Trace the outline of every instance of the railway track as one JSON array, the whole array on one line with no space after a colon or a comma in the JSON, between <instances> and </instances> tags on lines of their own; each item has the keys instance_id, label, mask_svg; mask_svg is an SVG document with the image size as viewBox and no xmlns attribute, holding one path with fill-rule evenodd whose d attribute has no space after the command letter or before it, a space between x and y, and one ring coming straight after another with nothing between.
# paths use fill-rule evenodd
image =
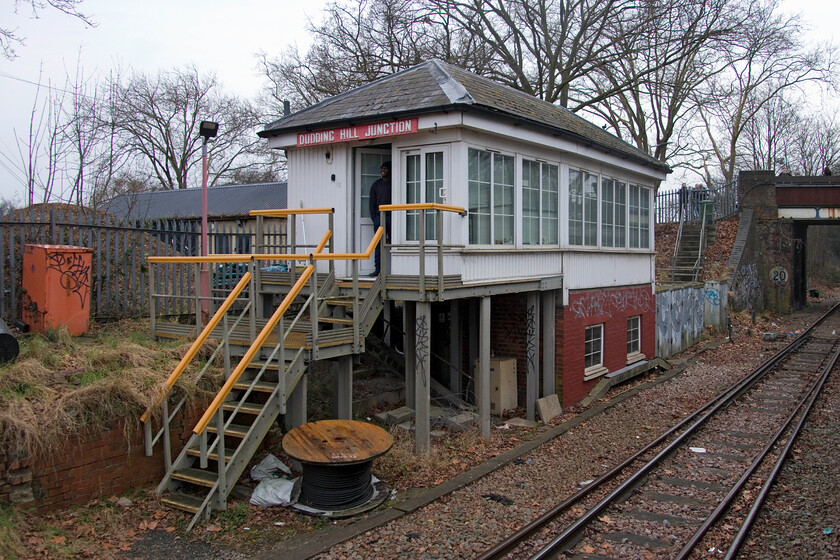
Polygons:
<instances>
[{"instance_id":1,"label":"railway track","mask_svg":"<svg viewBox=\"0 0 840 560\"><path fill-rule=\"evenodd\" d=\"M505 558L571 558L578 560L646 559L651 560L697 557L710 551L707 534L715 532L715 557L734 558L759 512L764 499L781 467L840 353L840 305L835 306L795 340L732 387L715 397L646 447L478 558L482 560ZM720 542L732 543L724 551Z\"/></svg>"}]
</instances>

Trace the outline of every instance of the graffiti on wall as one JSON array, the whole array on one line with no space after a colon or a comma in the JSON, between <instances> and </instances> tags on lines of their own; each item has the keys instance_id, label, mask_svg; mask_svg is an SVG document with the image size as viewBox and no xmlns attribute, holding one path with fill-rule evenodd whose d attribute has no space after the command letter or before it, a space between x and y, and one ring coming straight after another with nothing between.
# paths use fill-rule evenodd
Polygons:
<instances>
[{"instance_id":1,"label":"graffiti on wall","mask_svg":"<svg viewBox=\"0 0 840 560\"><path fill-rule=\"evenodd\" d=\"M526 323L527 327L526 354L530 372L536 370L537 352L537 345L538 345L536 336L537 330L537 318L536 305L528 305L527 312Z\"/></svg>"},{"instance_id":2,"label":"graffiti on wall","mask_svg":"<svg viewBox=\"0 0 840 560\"><path fill-rule=\"evenodd\" d=\"M429 326L427 323L427 316L418 314L416 318L416 372L420 373L423 387L428 386L427 375L427 370L429 366L430 349Z\"/></svg>"},{"instance_id":3,"label":"graffiti on wall","mask_svg":"<svg viewBox=\"0 0 840 560\"><path fill-rule=\"evenodd\" d=\"M623 312L631 309L637 312L650 312L655 311L654 297L648 289L626 289L601 292L592 292L573 296L569 308L575 314L576 318L586 318L598 316L604 316L611 317L613 312Z\"/></svg>"},{"instance_id":4,"label":"graffiti on wall","mask_svg":"<svg viewBox=\"0 0 840 560\"><path fill-rule=\"evenodd\" d=\"M54 253L47 253L48 260L47 265L47 270L54 270L59 274L61 286L68 291L76 294L80 298L80 302L83 310L88 299L88 295L90 290L90 265L89 260L84 258L81 254L65 254L53 252Z\"/></svg>"},{"instance_id":5,"label":"graffiti on wall","mask_svg":"<svg viewBox=\"0 0 840 560\"><path fill-rule=\"evenodd\" d=\"M716 307L720 305L721 297L719 290L714 289L710 288L705 289L705 300L711 305Z\"/></svg>"},{"instance_id":6,"label":"graffiti on wall","mask_svg":"<svg viewBox=\"0 0 840 560\"><path fill-rule=\"evenodd\" d=\"M764 309L763 294L757 266L754 262L742 266L738 271L733 286L734 301L737 307L751 309Z\"/></svg>"}]
</instances>

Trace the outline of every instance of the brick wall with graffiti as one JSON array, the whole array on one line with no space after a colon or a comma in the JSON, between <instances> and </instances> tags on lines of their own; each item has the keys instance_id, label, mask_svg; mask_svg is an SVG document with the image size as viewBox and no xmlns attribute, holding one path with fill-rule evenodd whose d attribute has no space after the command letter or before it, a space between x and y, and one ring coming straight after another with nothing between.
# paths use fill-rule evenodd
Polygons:
<instances>
[{"instance_id":1,"label":"brick wall with graffiti","mask_svg":"<svg viewBox=\"0 0 840 560\"><path fill-rule=\"evenodd\" d=\"M655 342L656 299L649 285L616 289L589 291L570 294L568 306L564 309L563 344L564 360L562 402L565 407L582 400L600 379L584 380L585 366L585 331L588 326L603 324L603 367L610 372L624 368L627 364L628 317L640 316L640 351L646 359L654 356Z\"/></svg>"}]
</instances>

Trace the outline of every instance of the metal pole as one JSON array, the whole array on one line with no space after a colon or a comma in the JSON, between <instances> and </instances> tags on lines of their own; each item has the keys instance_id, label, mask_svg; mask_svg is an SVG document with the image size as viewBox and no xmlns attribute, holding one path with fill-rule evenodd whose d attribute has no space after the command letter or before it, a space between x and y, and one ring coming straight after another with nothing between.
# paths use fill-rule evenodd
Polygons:
<instances>
[{"instance_id":1,"label":"metal pole","mask_svg":"<svg viewBox=\"0 0 840 560\"><path fill-rule=\"evenodd\" d=\"M202 211L201 234L201 256L208 256L208 234L207 201L208 165L207 154L207 144L208 138L205 136L202 137ZM201 304L202 320L205 325L209 319L209 270L208 263L201 263Z\"/></svg>"}]
</instances>

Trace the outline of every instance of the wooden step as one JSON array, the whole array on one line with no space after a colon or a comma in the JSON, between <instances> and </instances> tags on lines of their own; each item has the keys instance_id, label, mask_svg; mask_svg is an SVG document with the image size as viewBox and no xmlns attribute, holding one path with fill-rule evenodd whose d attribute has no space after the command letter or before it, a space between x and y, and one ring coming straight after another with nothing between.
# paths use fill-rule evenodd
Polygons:
<instances>
[{"instance_id":1,"label":"wooden step","mask_svg":"<svg viewBox=\"0 0 840 560\"><path fill-rule=\"evenodd\" d=\"M192 447L187 449L187 454L196 457L200 457L201 453L199 447ZM230 461L235 450L231 448L225 448L225 460L226 462ZM215 461L219 458L215 451L208 454L208 459Z\"/></svg>"},{"instance_id":2,"label":"wooden step","mask_svg":"<svg viewBox=\"0 0 840 560\"><path fill-rule=\"evenodd\" d=\"M205 487L212 488L217 482L218 478L216 473L205 470L193 468L187 468L181 470L173 471L171 476L173 479Z\"/></svg>"},{"instance_id":3,"label":"wooden step","mask_svg":"<svg viewBox=\"0 0 840 560\"><path fill-rule=\"evenodd\" d=\"M352 307L354 300L351 296L348 298L328 298L324 301L329 305L336 306ZM361 300L360 305L361 307Z\"/></svg>"},{"instance_id":4,"label":"wooden step","mask_svg":"<svg viewBox=\"0 0 840 560\"><path fill-rule=\"evenodd\" d=\"M177 509L194 514L198 512L203 502L202 498L179 492L172 492L162 497L161 501L166 504Z\"/></svg>"},{"instance_id":5,"label":"wooden step","mask_svg":"<svg viewBox=\"0 0 840 560\"><path fill-rule=\"evenodd\" d=\"M256 392L271 393L277 388L277 382L260 381L252 384L254 385L252 392ZM241 390L246 390L251 387L252 383L247 381L241 381L234 384L234 389Z\"/></svg>"},{"instance_id":6,"label":"wooden step","mask_svg":"<svg viewBox=\"0 0 840 560\"><path fill-rule=\"evenodd\" d=\"M238 409L240 413L254 414L254 415L258 414L262 411L263 407L261 404L256 403L252 403L246 402ZM239 403L231 401L222 404L223 410L230 412L234 411L237 407Z\"/></svg>"},{"instance_id":7,"label":"wooden step","mask_svg":"<svg viewBox=\"0 0 840 560\"><path fill-rule=\"evenodd\" d=\"M346 318L324 317L319 317L318 320L320 322L334 324L353 325L353 318Z\"/></svg>"},{"instance_id":8,"label":"wooden step","mask_svg":"<svg viewBox=\"0 0 840 560\"><path fill-rule=\"evenodd\" d=\"M247 434L250 428L250 426L238 424L230 424L225 430L225 435L240 438L244 438ZM217 429L213 424L207 426L207 431L211 433L217 433Z\"/></svg>"}]
</instances>

